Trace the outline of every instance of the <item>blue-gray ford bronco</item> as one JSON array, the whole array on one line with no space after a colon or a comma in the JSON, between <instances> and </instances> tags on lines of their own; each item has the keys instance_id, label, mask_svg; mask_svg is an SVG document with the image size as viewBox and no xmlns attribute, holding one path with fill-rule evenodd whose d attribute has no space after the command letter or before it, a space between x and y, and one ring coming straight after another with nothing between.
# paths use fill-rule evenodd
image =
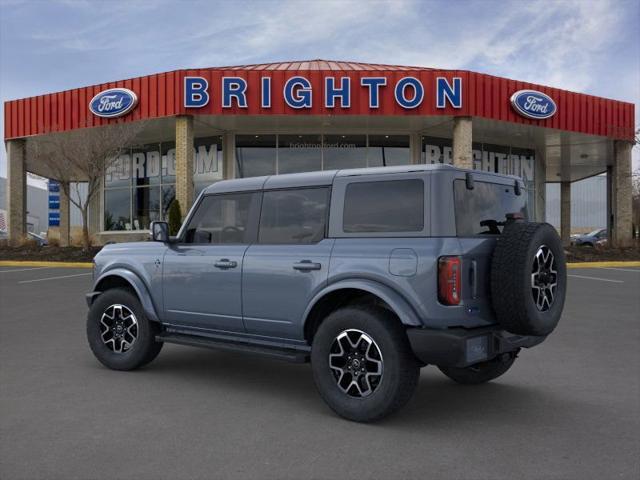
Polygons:
<instances>
[{"instance_id":1,"label":"blue-gray ford bronco","mask_svg":"<svg viewBox=\"0 0 640 480\"><path fill-rule=\"evenodd\" d=\"M416 389L421 366L435 365L450 379L463 384L478 384L497 378L510 368L521 349L538 345L555 329L563 309L566 287L566 264L560 240L552 225L528 221L528 192L519 178L440 165L414 165L408 166L316 172L220 181L202 191L176 236L169 236L167 222L152 222L150 241L106 245L95 258L94 281L88 300L87 337L96 359L114 370L133 370L153 361L165 343L225 349L297 362L310 362L316 387L330 408L347 419L363 422L377 420L401 408Z\"/></svg>"}]
</instances>

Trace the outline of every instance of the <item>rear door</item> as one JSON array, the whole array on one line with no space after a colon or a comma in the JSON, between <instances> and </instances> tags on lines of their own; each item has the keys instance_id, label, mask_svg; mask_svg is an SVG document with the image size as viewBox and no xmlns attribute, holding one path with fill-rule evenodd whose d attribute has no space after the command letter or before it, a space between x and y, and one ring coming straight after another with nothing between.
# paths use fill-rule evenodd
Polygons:
<instances>
[{"instance_id":1,"label":"rear door","mask_svg":"<svg viewBox=\"0 0 640 480\"><path fill-rule=\"evenodd\" d=\"M183 241L171 245L164 257L163 282L165 318L168 323L198 330L219 330L243 332L241 286L241 278L244 255L250 243L255 239L259 204L259 193L240 192L204 196L186 227Z\"/></svg>"},{"instance_id":2,"label":"rear door","mask_svg":"<svg viewBox=\"0 0 640 480\"><path fill-rule=\"evenodd\" d=\"M306 307L315 293L326 284L331 251L334 241L326 237L326 230L330 189L323 186L268 190L263 193L257 244L249 246L244 259L242 288L244 320L248 333L276 337L284 337L299 340L303 338L301 320Z\"/></svg>"}]
</instances>

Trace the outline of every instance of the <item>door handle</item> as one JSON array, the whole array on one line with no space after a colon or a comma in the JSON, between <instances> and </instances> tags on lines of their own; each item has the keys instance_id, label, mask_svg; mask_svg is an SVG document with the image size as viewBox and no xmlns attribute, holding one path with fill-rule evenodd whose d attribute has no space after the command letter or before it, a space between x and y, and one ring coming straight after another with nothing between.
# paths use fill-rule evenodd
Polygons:
<instances>
[{"instance_id":1,"label":"door handle","mask_svg":"<svg viewBox=\"0 0 640 480\"><path fill-rule=\"evenodd\" d=\"M237 266L237 262L235 261L231 261L228 259L220 259L214 263L215 268L225 269L236 268Z\"/></svg>"},{"instance_id":2,"label":"door handle","mask_svg":"<svg viewBox=\"0 0 640 480\"><path fill-rule=\"evenodd\" d=\"M312 262L308 260L304 260L293 264L293 269L301 271L321 270L321 264L319 263Z\"/></svg>"}]
</instances>

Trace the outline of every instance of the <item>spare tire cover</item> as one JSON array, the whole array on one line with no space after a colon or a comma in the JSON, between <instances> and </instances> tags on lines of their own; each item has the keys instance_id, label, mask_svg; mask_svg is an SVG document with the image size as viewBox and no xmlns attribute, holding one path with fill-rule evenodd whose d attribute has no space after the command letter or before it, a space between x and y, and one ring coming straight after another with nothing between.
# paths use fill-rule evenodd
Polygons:
<instances>
[{"instance_id":1,"label":"spare tire cover","mask_svg":"<svg viewBox=\"0 0 640 480\"><path fill-rule=\"evenodd\" d=\"M554 227L546 223L537 223L517 221L505 226L498 240L493 254L491 268L491 293L492 303L498 322L509 332L522 335L547 335L555 329L562 313L566 291L566 260L560 239Z\"/></svg>"}]
</instances>

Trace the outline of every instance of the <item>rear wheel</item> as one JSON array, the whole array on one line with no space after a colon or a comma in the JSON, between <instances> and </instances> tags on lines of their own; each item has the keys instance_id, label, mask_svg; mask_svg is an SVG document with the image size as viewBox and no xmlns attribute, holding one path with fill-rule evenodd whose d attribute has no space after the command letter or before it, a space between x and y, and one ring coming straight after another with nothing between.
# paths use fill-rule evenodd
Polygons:
<instances>
[{"instance_id":1,"label":"rear wheel","mask_svg":"<svg viewBox=\"0 0 640 480\"><path fill-rule=\"evenodd\" d=\"M438 367L440 371L455 382L466 385L474 385L488 382L506 373L513 364L516 358L516 352L512 352L501 355L495 359L464 368L450 367Z\"/></svg>"},{"instance_id":2,"label":"rear wheel","mask_svg":"<svg viewBox=\"0 0 640 480\"><path fill-rule=\"evenodd\" d=\"M118 288L106 291L96 298L89 311L87 319L87 337L91 350L99 361L109 368L117 370L132 370L140 367L152 361L159 353L163 344L155 341L155 337L160 331L160 326L156 323L148 320L138 299L133 293L127 290Z\"/></svg>"},{"instance_id":3,"label":"rear wheel","mask_svg":"<svg viewBox=\"0 0 640 480\"><path fill-rule=\"evenodd\" d=\"M311 359L315 383L322 398L338 414L348 419L361 422L378 420L396 411L410 399L417 385L420 368L411 350L403 327L394 315L384 309L360 306L343 308L334 312L322 322L313 340Z\"/></svg>"}]
</instances>

